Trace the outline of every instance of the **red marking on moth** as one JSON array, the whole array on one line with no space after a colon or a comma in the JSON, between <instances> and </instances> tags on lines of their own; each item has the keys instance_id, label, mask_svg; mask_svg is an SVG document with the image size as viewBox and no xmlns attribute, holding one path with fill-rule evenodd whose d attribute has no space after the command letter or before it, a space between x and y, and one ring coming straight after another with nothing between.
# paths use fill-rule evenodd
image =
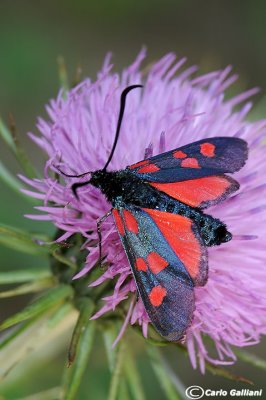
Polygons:
<instances>
[{"instance_id":1,"label":"red marking on moth","mask_svg":"<svg viewBox=\"0 0 266 400\"><path fill-rule=\"evenodd\" d=\"M192 231L192 221L188 218L175 214L149 209L145 209L143 210L149 214L156 224L174 252L182 262L192 278L196 278L199 274L199 270L202 253L200 244Z\"/></svg>"},{"instance_id":2,"label":"red marking on moth","mask_svg":"<svg viewBox=\"0 0 266 400\"><path fill-rule=\"evenodd\" d=\"M161 169L154 164L149 164L143 167L138 170L138 173L150 173L155 172L160 170Z\"/></svg>"},{"instance_id":3,"label":"red marking on moth","mask_svg":"<svg viewBox=\"0 0 266 400\"><path fill-rule=\"evenodd\" d=\"M186 158L181 161L181 167L194 168L200 168L199 164L196 158Z\"/></svg>"},{"instance_id":4,"label":"red marking on moth","mask_svg":"<svg viewBox=\"0 0 266 400\"><path fill-rule=\"evenodd\" d=\"M138 234L138 224L135 218L132 214L132 213L127 210L124 210L123 213L124 218L127 229L131 232Z\"/></svg>"},{"instance_id":5,"label":"red marking on moth","mask_svg":"<svg viewBox=\"0 0 266 400\"><path fill-rule=\"evenodd\" d=\"M168 183L150 183L152 186L161 191L176 199L189 205L195 207L199 206L201 203L218 199L228 190L232 183L225 177L221 176L213 176L211 177L205 177L186 181L182 182Z\"/></svg>"},{"instance_id":6,"label":"red marking on moth","mask_svg":"<svg viewBox=\"0 0 266 400\"><path fill-rule=\"evenodd\" d=\"M139 271L143 271L146 272L147 270L147 265L144 259L142 258L137 258L135 262L136 269Z\"/></svg>"},{"instance_id":7,"label":"red marking on moth","mask_svg":"<svg viewBox=\"0 0 266 400\"><path fill-rule=\"evenodd\" d=\"M150 269L154 274L158 274L158 273L166 268L169 263L162 257L157 253L155 252L151 252L147 257L147 261Z\"/></svg>"},{"instance_id":8,"label":"red marking on moth","mask_svg":"<svg viewBox=\"0 0 266 400\"><path fill-rule=\"evenodd\" d=\"M187 157L187 153L186 155L183 151L177 150L179 151L175 151L173 154L174 157L180 159L185 158Z\"/></svg>"},{"instance_id":9,"label":"red marking on moth","mask_svg":"<svg viewBox=\"0 0 266 400\"><path fill-rule=\"evenodd\" d=\"M113 209L112 212L113 215L115 220L118 231L122 237L125 234L123 222L121 217L117 209Z\"/></svg>"},{"instance_id":10,"label":"red marking on moth","mask_svg":"<svg viewBox=\"0 0 266 400\"><path fill-rule=\"evenodd\" d=\"M167 293L167 290L161 286L159 285L154 287L153 287L150 293L149 294L149 298L152 305L156 307L160 306L162 304L163 300Z\"/></svg>"},{"instance_id":11,"label":"red marking on moth","mask_svg":"<svg viewBox=\"0 0 266 400\"><path fill-rule=\"evenodd\" d=\"M134 169L139 167L140 166L148 164L149 162L148 160L145 160L138 162L128 167L131 169Z\"/></svg>"},{"instance_id":12,"label":"red marking on moth","mask_svg":"<svg viewBox=\"0 0 266 400\"><path fill-rule=\"evenodd\" d=\"M210 143L204 143L200 145L200 153L205 156L208 157L214 157L215 155L215 145L214 145Z\"/></svg>"}]
</instances>

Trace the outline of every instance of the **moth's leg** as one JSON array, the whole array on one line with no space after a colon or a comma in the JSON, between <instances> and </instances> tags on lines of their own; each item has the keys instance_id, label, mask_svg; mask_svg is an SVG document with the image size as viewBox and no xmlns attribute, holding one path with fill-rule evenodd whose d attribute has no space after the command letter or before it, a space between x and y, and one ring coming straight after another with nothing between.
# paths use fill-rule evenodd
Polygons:
<instances>
[{"instance_id":1,"label":"moth's leg","mask_svg":"<svg viewBox=\"0 0 266 400\"><path fill-rule=\"evenodd\" d=\"M103 216L99 219L97 221L97 231L99 243L99 257L98 261L101 268L102 254L102 238L101 229L101 225L112 213L112 209L111 209Z\"/></svg>"}]
</instances>

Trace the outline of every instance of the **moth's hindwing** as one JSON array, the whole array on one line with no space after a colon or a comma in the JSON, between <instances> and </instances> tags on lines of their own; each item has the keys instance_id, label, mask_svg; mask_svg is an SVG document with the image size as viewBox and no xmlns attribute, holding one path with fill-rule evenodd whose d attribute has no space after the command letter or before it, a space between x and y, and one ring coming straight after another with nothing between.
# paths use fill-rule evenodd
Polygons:
<instances>
[{"instance_id":1,"label":"moth's hindwing","mask_svg":"<svg viewBox=\"0 0 266 400\"><path fill-rule=\"evenodd\" d=\"M204 285L207 279L207 256L206 249L195 225L190 219L179 215L126 205L124 209L113 209L113 214L118 231L131 266L138 290L150 319L157 331L169 341L178 341L183 337L192 320L194 308L194 285Z\"/></svg>"}]
</instances>

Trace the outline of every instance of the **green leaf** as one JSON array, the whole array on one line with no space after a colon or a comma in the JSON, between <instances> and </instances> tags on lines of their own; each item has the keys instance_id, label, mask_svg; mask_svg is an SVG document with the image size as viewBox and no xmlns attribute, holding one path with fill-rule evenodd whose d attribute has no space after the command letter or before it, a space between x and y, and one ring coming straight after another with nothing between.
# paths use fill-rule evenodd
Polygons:
<instances>
[{"instance_id":1,"label":"green leaf","mask_svg":"<svg viewBox=\"0 0 266 400\"><path fill-rule=\"evenodd\" d=\"M119 346L119 348L117 352L115 366L113 371L109 389L108 400L116 400L118 395L119 387L121 380L122 370L124 362L126 346L125 348L125 341L120 341Z\"/></svg>"},{"instance_id":2,"label":"green leaf","mask_svg":"<svg viewBox=\"0 0 266 400\"><path fill-rule=\"evenodd\" d=\"M72 262L70 258L66 257L59 252L59 248L57 247L52 251L52 255L55 259L61 263L66 265L70 267L73 271L74 273L77 269L77 264L73 262Z\"/></svg>"},{"instance_id":3,"label":"green leaf","mask_svg":"<svg viewBox=\"0 0 266 400\"><path fill-rule=\"evenodd\" d=\"M0 134L5 142L12 151L16 157L21 166L28 177L33 178L39 176L32 164L27 154L18 139L16 127L13 117L10 114L10 130L4 123L2 119L0 119Z\"/></svg>"},{"instance_id":4,"label":"green leaf","mask_svg":"<svg viewBox=\"0 0 266 400\"><path fill-rule=\"evenodd\" d=\"M57 60L58 68L58 73L59 77L60 85L64 91L64 95L65 94L68 92L69 88L69 82L66 67L64 58L61 56L59 56Z\"/></svg>"},{"instance_id":5,"label":"green leaf","mask_svg":"<svg viewBox=\"0 0 266 400\"><path fill-rule=\"evenodd\" d=\"M32 164L28 156L18 139L16 138L15 142L16 146L16 157L23 170L25 174L28 178L36 178L40 176L39 171L38 173Z\"/></svg>"},{"instance_id":6,"label":"green leaf","mask_svg":"<svg viewBox=\"0 0 266 400\"><path fill-rule=\"evenodd\" d=\"M62 248L69 247L69 245L62 243L57 243L51 242L50 238L46 235L38 233L34 234L31 234L20 229L4 224L0 224L0 243L10 248L17 249L15 250L33 254L44 254L50 253L61 262L65 264L74 268L75 264L70 261L65 257L61 255L55 254L55 251Z\"/></svg>"},{"instance_id":7,"label":"green leaf","mask_svg":"<svg viewBox=\"0 0 266 400\"><path fill-rule=\"evenodd\" d=\"M51 242L50 238L46 235L38 233L31 234L15 227L0 223L0 243L8 247L15 249L19 251L26 252L32 254L41 254L50 253L54 255L55 250L61 249L63 247L70 247L63 243L57 243ZM60 261L74 268L74 263L68 262L64 256L60 257ZM57 255L54 257L58 258Z\"/></svg>"},{"instance_id":8,"label":"green leaf","mask_svg":"<svg viewBox=\"0 0 266 400\"><path fill-rule=\"evenodd\" d=\"M248 363L256 367L261 369L266 370L266 361L255 355L248 352L244 350L234 350L235 353L238 357L240 359L243 361Z\"/></svg>"},{"instance_id":9,"label":"green leaf","mask_svg":"<svg viewBox=\"0 0 266 400\"><path fill-rule=\"evenodd\" d=\"M24 186L7 168L0 160L0 178L3 182L5 184L18 195L29 202L34 205L39 204L39 201L23 193L21 190Z\"/></svg>"},{"instance_id":10,"label":"green leaf","mask_svg":"<svg viewBox=\"0 0 266 400\"><path fill-rule=\"evenodd\" d=\"M10 131L4 123L1 117L0 119L0 134L2 138L10 149L15 153L16 151L16 147L12 136Z\"/></svg>"},{"instance_id":11,"label":"green leaf","mask_svg":"<svg viewBox=\"0 0 266 400\"><path fill-rule=\"evenodd\" d=\"M121 400L131 400L128 389L126 382L124 378L122 378L122 379L119 383L120 391L119 389L118 395L118 399ZM139 400L137 397L134 397L134 399Z\"/></svg>"},{"instance_id":12,"label":"green leaf","mask_svg":"<svg viewBox=\"0 0 266 400\"><path fill-rule=\"evenodd\" d=\"M74 331L71 343L72 348L71 352L74 352L74 359L73 363L65 372L63 379L63 400L75 400L81 381L82 377L84 373L87 368L87 365L94 339L95 329L96 323L89 320L92 312L92 305L91 301L87 301L87 309L86 306L86 302L84 302L84 307L81 311L76 327Z\"/></svg>"},{"instance_id":13,"label":"green leaf","mask_svg":"<svg viewBox=\"0 0 266 400\"><path fill-rule=\"evenodd\" d=\"M0 381L6 377L17 365L19 370L18 374L21 374L25 367L27 369L27 361L39 350L44 351L46 355L50 352L56 354L60 348L61 341L60 337L65 334L65 332L72 328L77 318L77 313L70 302L62 304L59 303L51 309L45 310L45 311L17 326L13 329L5 334L0 346L1 353L0 358L6 362L0 363Z\"/></svg>"},{"instance_id":14,"label":"green leaf","mask_svg":"<svg viewBox=\"0 0 266 400\"><path fill-rule=\"evenodd\" d=\"M115 366L116 354L116 349L118 348L112 348L112 344L113 344L118 334L114 324L109 324L107 327L107 323L105 326L104 324L103 336L105 347L108 363L111 374L113 371Z\"/></svg>"},{"instance_id":15,"label":"green leaf","mask_svg":"<svg viewBox=\"0 0 266 400\"><path fill-rule=\"evenodd\" d=\"M158 351L159 357L160 357L160 361L169 378L176 389L176 390L180 397L186 400L187 398L185 394L186 388L185 386L179 378L177 374L173 370L166 357L165 358L161 351Z\"/></svg>"},{"instance_id":16,"label":"green leaf","mask_svg":"<svg viewBox=\"0 0 266 400\"><path fill-rule=\"evenodd\" d=\"M16 271L12 271L0 272L0 284L11 284L23 282L39 280L39 279L48 278L52 276L51 272L49 269L45 269L41 268L35 269L31 268L33 269L27 269Z\"/></svg>"},{"instance_id":17,"label":"green leaf","mask_svg":"<svg viewBox=\"0 0 266 400\"><path fill-rule=\"evenodd\" d=\"M12 173L6 168L4 164L0 161L0 176L3 182L13 190L17 193L22 195L21 189L22 187L22 183L12 175Z\"/></svg>"},{"instance_id":18,"label":"green leaf","mask_svg":"<svg viewBox=\"0 0 266 400\"><path fill-rule=\"evenodd\" d=\"M45 294L38 298L32 303L25 307L25 309L6 319L0 326L0 330L6 329L18 323L34 317L43 312L55 306L73 295L73 291L71 287L67 285L60 285L45 292Z\"/></svg>"},{"instance_id":19,"label":"green leaf","mask_svg":"<svg viewBox=\"0 0 266 400\"><path fill-rule=\"evenodd\" d=\"M40 315L38 315L38 316L27 321L25 323L20 325L16 327L5 336L2 339L0 343L0 350L1 350L7 346L15 340L29 328L30 328L31 325L35 323L38 318L40 318Z\"/></svg>"},{"instance_id":20,"label":"green leaf","mask_svg":"<svg viewBox=\"0 0 266 400\"><path fill-rule=\"evenodd\" d=\"M13 289L1 292L0 293L0 298L5 298L12 297L29 293L35 293L51 287L55 285L55 280L52 276L48 278L40 279L41 280L31 282L17 287Z\"/></svg>"},{"instance_id":21,"label":"green leaf","mask_svg":"<svg viewBox=\"0 0 266 400\"><path fill-rule=\"evenodd\" d=\"M242 376L234 374L228 370L218 366L216 366L208 362L207 364L205 361L206 369L209 371L214 375L223 377L236 382L241 382L253 385L253 382L250 380Z\"/></svg>"},{"instance_id":22,"label":"green leaf","mask_svg":"<svg viewBox=\"0 0 266 400\"><path fill-rule=\"evenodd\" d=\"M26 197L21 191L21 189L23 186L21 182L13 176L11 172L5 167L1 161L0 162L0 177L3 182L10 188L14 191L21 196Z\"/></svg>"},{"instance_id":23,"label":"green leaf","mask_svg":"<svg viewBox=\"0 0 266 400\"><path fill-rule=\"evenodd\" d=\"M37 241L41 239L48 240L48 238L43 235L37 235L34 237L28 233L21 230L4 224L0 224L0 244L13 249L23 252L31 254L42 254L47 253L51 250L51 246L41 246Z\"/></svg>"},{"instance_id":24,"label":"green leaf","mask_svg":"<svg viewBox=\"0 0 266 400\"><path fill-rule=\"evenodd\" d=\"M49 320L47 323L48 328L51 329L55 328L65 317L71 315L69 314L73 313L73 309L76 313L76 310L71 302L66 302L58 306L57 309L53 312L49 318Z\"/></svg>"},{"instance_id":25,"label":"green leaf","mask_svg":"<svg viewBox=\"0 0 266 400\"><path fill-rule=\"evenodd\" d=\"M0 343L0 350L1 350L10 343L23 333L34 324L41 318L43 317L43 313L37 315L37 316L26 321L22 324L16 327L6 335L2 339ZM54 328L65 316L70 314L73 309L73 306L69 303L65 303L54 310L52 314L49 315L49 320L48 318L47 326L50 328Z\"/></svg>"},{"instance_id":26,"label":"green leaf","mask_svg":"<svg viewBox=\"0 0 266 400\"><path fill-rule=\"evenodd\" d=\"M77 323L73 332L69 348L68 357L68 365L71 366L75 359L79 343L81 339L84 330L88 324L89 319L91 316L94 305L90 298L84 298L86 299L82 299L82 304L79 304L80 313L79 316Z\"/></svg>"},{"instance_id":27,"label":"green leaf","mask_svg":"<svg viewBox=\"0 0 266 400\"><path fill-rule=\"evenodd\" d=\"M19 399L20 400L55 400L60 398L61 388L59 387L56 387L43 391L27 396Z\"/></svg>"},{"instance_id":28,"label":"green leaf","mask_svg":"<svg viewBox=\"0 0 266 400\"><path fill-rule=\"evenodd\" d=\"M170 400L180 400L181 398L177 391L168 374L168 373L165 368L165 364L162 361L162 359L158 349L154 346L147 346L147 350L151 363L152 367L161 387L165 394L167 399Z\"/></svg>"},{"instance_id":29,"label":"green leaf","mask_svg":"<svg viewBox=\"0 0 266 400\"><path fill-rule=\"evenodd\" d=\"M131 352L130 349L127 349L125 368L127 381L129 384L132 395L134 399L143 400L145 400L145 396L143 388L141 382L140 376Z\"/></svg>"},{"instance_id":30,"label":"green leaf","mask_svg":"<svg viewBox=\"0 0 266 400\"><path fill-rule=\"evenodd\" d=\"M38 174L31 162L26 152L20 142L14 118L13 118L12 114L10 114L9 119L10 132L12 136L14 144L15 144L15 155L25 174L30 178L35 178L39 175Z\"/></svg>"}]
</instances>

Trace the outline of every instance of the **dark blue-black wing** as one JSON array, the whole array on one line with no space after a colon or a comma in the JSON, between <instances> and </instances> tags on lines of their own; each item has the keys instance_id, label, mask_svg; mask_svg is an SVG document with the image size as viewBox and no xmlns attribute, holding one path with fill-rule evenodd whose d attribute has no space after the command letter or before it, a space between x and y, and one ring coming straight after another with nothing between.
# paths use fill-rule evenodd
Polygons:
<instances>
[{"instance_id":1,"label":"dark blue-black wing","mask_svg":"<svg viewBox=\"0 0 266 400\"><path fill-rule=\"evenodd\" d=\"M194 285L205 285L207 278L207 256L206 249L195 225L190 219L179 215L148 209L141 209L137 207L125 205L125 208L113 209L113 214L120 237L129 260L139 293L152 323L158 332L169 341L178 341L183 337L192 320L194 308Z\"/></svg>"},{"instance_id":2,"label":"dark blue-black wing","mask_svg":"<svg viewBox=\"0 0 266 400\"><path fill-rule=\"evenodd\" d=\"M155 188L182 202L194 207L204 208L217 203L223 200L230 194L239 189L239 183L224 173L234 173L243 167L248 155L247 143L243 140L238 138L222 137L218 137L201 140L139 162L126 168Z\"/></svg>"}]
</instances>

